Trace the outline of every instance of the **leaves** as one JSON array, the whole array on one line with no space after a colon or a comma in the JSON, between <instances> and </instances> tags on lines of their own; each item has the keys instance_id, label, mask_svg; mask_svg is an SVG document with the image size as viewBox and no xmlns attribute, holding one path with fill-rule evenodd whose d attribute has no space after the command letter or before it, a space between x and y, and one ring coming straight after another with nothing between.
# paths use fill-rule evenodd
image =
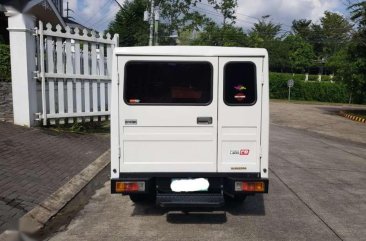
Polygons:
<instances>
[{"instance_id":1,"label":"leaves","mask_svg":"<svg viewBox=\"0 0 366 241\"><path fill-rule=\"evenodd\" d=\"M305 72L307 67L311 66L314 62L315 56L312 45L311 45L300 37L301 36L295 35L289 35L284 41L288 46L289 50L288 55L292 69L297 71L304 72Z\"/></svg>"},{"instance_id":2,"label":"leaves","mask_svg":"<svg viewBox=\"0 0 366 241\"><path fill-rule=\"evenodd\" d=\"M213 22L210 22L192 43L192 44L196 45L219 46L246 46L248 41L247 40L247 36L244 32L242 28L237 27L230 25L220 26Z\"/></svg>"},{"instance_id":3,"label":"leaves","mask_svg":"<svg viewBox=\"0 0 366 241\"><path fill-rule=\"evenodd\" d=\"M212 6L213 4L213 8L217 10L222 14L223 18L223 25L229 24L230 25L234 24L235 23L236 15L235 16L236 9L238 5L237 0L223 0L219 1L215 0L208 0L208 1Z\"/></svg>"},{"instance_id":4,"label":"leaves","mask_svg":"<svg viewBox=\"0 0 366 241\"><path fill-rule=\"evenodd\" d=\"M9 45L1 44L0 45L0 82L1 80L10 81L11 79L11 75L10 58L10 49Z\"/></svg>"},{"instance_id":5,"label":"leaves","mask_svg":"<svg viewBox=\"0 0 366 241\"><path fill-rule=\"evenodd\" d=\"M120 46L140 46L148 44L149 32L149 27L148 23L143 21L143 15L145 10L148 5L148 0L131 0L124 2L123 7L117 14L115 20L111 22L106 32L114 33L118 33L120 41Z\"/></svg>"}]
</instances>

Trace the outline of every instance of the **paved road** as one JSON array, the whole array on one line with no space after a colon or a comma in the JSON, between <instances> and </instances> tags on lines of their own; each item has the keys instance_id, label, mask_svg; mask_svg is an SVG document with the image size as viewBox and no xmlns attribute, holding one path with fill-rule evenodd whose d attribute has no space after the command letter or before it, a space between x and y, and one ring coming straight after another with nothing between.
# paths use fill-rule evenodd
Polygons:
<instances>
[{"instance_id":1,"label":"paved road","mask_svg":"<svg viewBox=\"0 0 366 241\"><path fill-rule=\"evenodd\" d=\"M61 133L45 129L37 128L27 128L18 126L8 123L0 122L0 230L0 234L7 229L16 229L18 225L18 219L46 198L92 162L109 148L109 138L95 135L84 135L69 133Z\"/></svg>"},{"instance_id":2,"label":"paved road","mask_svg":"<svg viewBox=\"0 0 366 241\"><path fill-rule=\"evenodd\" d=\"M214 241L221 240L365 240L366 234L366 145L336 139L305 131L272 125L270 137L271 141L270 154L270 191L268 195L260 195L249 197L243 205L226 207L223 211L211 213L203 213L185 215L177 212L166 213L154 207L148 205L136 206L126 197L118 195L110 195L109 182L93 196L89 204L75 217L67 228L54 235L51 240L55 241L70 240L206 240Z\"/></svg>"},{"instance_id":3,"label":"paved road","mask_svg":"<svg viewBox=\"0 0 366 241\"><path fill-rule=\"evenodd\" d=\"M332 105L324 103L322 104L312 104L290 103L283 101L276 100L270 102L271 122L279 125L308 130L317 133L335 137L347 139L366 144L366 124L350 120L339 115L339 111L344 111L352 109L366 109L366 105Z\"/></svg>"}]
</instances>

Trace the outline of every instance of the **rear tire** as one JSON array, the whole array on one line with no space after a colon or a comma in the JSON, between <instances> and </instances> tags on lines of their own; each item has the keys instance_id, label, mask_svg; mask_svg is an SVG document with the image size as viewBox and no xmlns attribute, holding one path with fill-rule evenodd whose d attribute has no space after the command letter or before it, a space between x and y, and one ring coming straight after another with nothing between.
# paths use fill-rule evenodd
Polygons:
<instances>
[{"instance_id":1,"label":"rear tire","mask_svg":"<svg viewBox=\"0 0 366 241\"><path fill-rule=\"evenodd\" d=\"M142 193L138 194L129 194L129 196L132 202L137 203L145 203L155 201L155 196L151 194L144 193L140 194Z\"/></svg>"}]
</instances>

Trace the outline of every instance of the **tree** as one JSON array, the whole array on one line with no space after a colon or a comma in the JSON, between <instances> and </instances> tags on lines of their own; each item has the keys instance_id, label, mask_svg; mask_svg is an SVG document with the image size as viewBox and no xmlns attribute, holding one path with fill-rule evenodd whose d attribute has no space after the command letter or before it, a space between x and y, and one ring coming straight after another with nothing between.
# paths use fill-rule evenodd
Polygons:
<instances>
[{"instance_id":1,"label":"tree","mask_svg":"<svg viewBox=\"0 0 366 241\"><path fill-rule=\"evenodd\" d=\"M268 20L269 16L268 14L267 16L263 16L261 20L257 23L255 23L253 28L251 29L250 36L254 36L253 40L258 40L261 42L271 41L277 38L279 33L281 30L281 25L273 23L273 22Z\"/></svg>"},{"instance_id":2,"label":"tree","mask_svg":"<svg viewBox=\"0 0 366 241\"><path fill-rule=\"evenodd\" d=\"M299 36L305 40L308 41L311 34L311 25L312 21L310 20L305 19L301 19L299 20L293 20L292 23L292 30L294 34Z\"/></svg>"},{"instance_id":3,"label":"tree","mask_svg":"<svg viewBox=\"0 0 366 241\"><path fill-rule=\"evenodd\" d=\"M156 6L160 6L161 10L161 22L159 25L159 42L162 44L172 44L176 41L169 36L175 33L179 36L181 32L196 30L203 26L208 22L208 18L196 11L192 11L191 8L196 1L197 0L161 0L156 2ZM121 10L117 14L115 20L111 22L107 30L109 33L118 33L120 36L120 42L121 46L139 46L148 44L149 32L149 23L142 20L144 12L150 4L148 0L127 0L123 5Z\"/></svg>"},{"instance_id":4,"label":"tree","mask_svg":"<svg viewBox=\"0 0 366 241\"><path fill-rule=\"evenodd\" d=\"M306 68L307 68L312 65L315 57L312 46L300 37L301 36L295 35L290 35L283 41L287 44L289 48L288 57L290 61L290 65L293 71L295 71L306 72Z\"/></svg>"},{"instance_id":5,"label":"tree","mask_svg":"<svg viewBox=\"0 0 366 241\"><path fill-rule=\"evenodd\" d=\"M189 30L187 31L197 30L202 27L209 22L209 19L202 14L197 11L192 10L198 1L199 0L161 0L156 2L159 7L160 5L161 12L161 16L163 20L168 35L175 33L179 36L181 32Z\"/></svg>"},{"instance_id":6,"label":"tree","mask_svg":"<svg viewBox=\"0 0 366 241\"><path fill-rule=\"evenodd\" d=\"M357 31L353 33L351 38L344 43L341 48L336 51L328 60L326 65L333 70L338 77L337 79L344 82L348 87L350 94L349 103L366 103L366 55L365 50L366 46L365 42L366 38L366 1L355 3L350 5L348 9L351 11L351 19L356 23L358 27Z\"/></svg>"},{"instance_id":7,"label":"tree","mask_svg":"<svg viewBox=\"0 0 366 241\"><path fill-rule=\"evenodd\" d=\"M227 24L231 25L235 23L236 17L235 15L236 9L238 5L237 0L223 0L219 1L215 0L208 0L208 2L212 4L214 8L220 12L222 14L223 18L223 24L224 26ZM228 24L228 20L230 21Z\"/></svg>"},{"instance_id":8,"label":"tree","mask_svg":"<svg viewBox=\"0 0 366 241\"><path fill-rule=\"evenodd\" d=\"M366 1L362 1L353 4L349 6L349 10L351 10L351 19L357 23L358 27L358 31L353 35L352 39L348 48L348 60L353 63L352 74L351 79L347 84L351 86L351 90L354 97L354 101L357 103L366 103L366 46Z\"/></svg>"},{"instance_id":9,"label":"tree","mask_svg":"<svg viewBox=\"0 0 366 241\"><path fill-rule=\"evenodd\" d=\"M362 1L350 5L348 8L351 12L351 20L352 20L358 23L360 27L365 27L366 25L366 1Z\"/></svg>"},{"instance_id":10,"label":"tree","mask_svg":"<svg viewBox=\"0 0 366 241\"><path fill-rule=\"evenodd\" d=\"M339 14L326 11L323 16L320 20L323 34L325 38L324 41L323 55L326 59L333 55L338 50L350 39L350 32L352 28L351 24L350 24L346 18Z\"/></svg>"},{"instance_id":11,"label":"tree","mask_svg":"<svg viewBox=\"0 0 366 241\"><path fill-rule=\"evenodd\" d=\"M259 22L255 23L253 27L249 33L249 39L248 37L249 46L254 47L258 47L265 48L268 50L271 61L270 64L270 68L284 68L283 64L287 61L282 58L287 58L281 51L284 47L281 42L281 38L279 34L281 30L281 25L274 23L267 18L271 17L268 15L263 17Z\"/></svg>"},{"instance_id":12,"label":"tree","mask_svg":"<svg viewBox=\"0 0 366 241\"><path fill-rule=\"evenodd\" d=\"M107 31L113 34L118 33L121 46L139 46L148 44L149 32L149 28L148 23L143 21L143 15L147 5L148 5L148 0L128 0L123 3L123 7L116 15L115 19L109 25Z\"/></svg>"},{"instance_id":13,"label":"tree","mask_svg":"<svg viewBox=\"0 0 366 241\"><path fill-rule=\"evenodd\" d=\"M288 43L284 41L281 40L283 39L276 39L266 43L266 47L269 52L270 58L270 67L271 71L281 72L285 72L292 71L289 56L289 48L290 50Z\"/></svg>"},{"instance_id":14,"label":"tree","mask_svg":"<svg viewBox=\"0 0 366 241\"><path fill-rule=\"evenodd\" d=\"M247 37L242 28L231 25L219 26L213 22L209 22L204 29L204 30L199 33L197 38L192 42L195 45L220 46L247 46Z\"/></svg>"}]
</instances>

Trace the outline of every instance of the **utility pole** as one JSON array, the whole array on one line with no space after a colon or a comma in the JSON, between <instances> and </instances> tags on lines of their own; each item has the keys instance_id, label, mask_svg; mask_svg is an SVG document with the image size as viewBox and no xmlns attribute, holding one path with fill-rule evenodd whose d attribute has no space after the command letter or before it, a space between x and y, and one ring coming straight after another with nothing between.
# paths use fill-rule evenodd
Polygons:
<instances>
[{"instance_id":1,"label":"utility pole","mask_svg":"<svg viewBox=\"0 0 366 241\"><path fill-rule=\"evenodd\" d=\"M159 7L156 7L155 10L154 15L155 13L155 34L154 32L155 38L155 44L153 45L157 45L155 46L159 45L158 38L158 31L159 21L160 15L160 11Z\"/></svg>"},{"instance_id":2,"label":"utility pole","mask_svg":"<svg viewBox=\"0 0 366 241\"><path fill-rule=\"evenodd\" d=\"M153 39L154 23L154 8L155 8L154 4L154 0L151 0L150 15L149 22L150 20L150 28L149 32L150 30L149 37L149 46L152 46L153 44Z\"/></svg>"},{"instance_id":3,"label":"utility pole","mask_svg":"<svg viewBox=\"0 0 366 241\"><path fill-rule=\"evenodd\" d=\"M160 15L160 11L159 7L155 7L155 5L154 0L151 0L150 5L151 3L150 10L151 11L146 10L145 12L144 10L144 15L143 17L145 22L149 22L150 25L149 30L149 46L158 45L158 31Z\"/></svg>"}]
</instances>

